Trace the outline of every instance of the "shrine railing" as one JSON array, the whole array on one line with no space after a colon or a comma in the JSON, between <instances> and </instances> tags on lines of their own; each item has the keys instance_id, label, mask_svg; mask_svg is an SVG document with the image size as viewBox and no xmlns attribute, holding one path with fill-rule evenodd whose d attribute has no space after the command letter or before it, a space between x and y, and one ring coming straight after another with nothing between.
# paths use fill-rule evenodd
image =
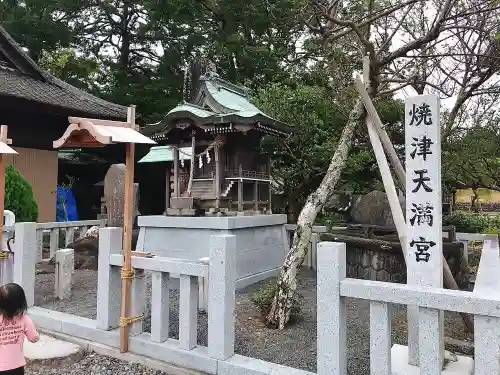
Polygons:
<instances>
[{"instance_id":1,"label":"shrine railing","mask_svg":"<svg viewBox=\"0 0 500 375\"><path fill-rule=\"evenodd\" d=\"M400 304L410 306L418 306L418 319L421 335L418 347L420 374L441 374L443 367L442 349L443 345L442 338L438 323L441 311L452 311L474 315L474 374L479 375L497 374L500 370L499 354L500 350L500 338L498 327L500 327L500 300L497 295L476 291L472 292L347 278L346 273L346 245L342 243L320 242L318 246L318 287L317 291L318 333L318 353L317 374L347 374L347 326L346 322L347 312L345 301L346 297L370 301L370 374L387 374L396 373L391 356L391 312L392 304ZM498 260L498 244L495 254Z\"/></svg>"},{"instance_id":2,"label":"shrine railing","mask_svg":"<svg viewBox=\"0 0 500 375\"><path fill-rule=\"evenodd\" d=\"M241 169L243 170L225 170L224 173L226 178L237 178L237 177L253 179L261 179L268 180L269 178L269 174L265 172L247 170Z\"/></svg>"},{"instance_id":3,"label":"shrine railing","mask_svg":"<svg viewBox=\"0 0 500 375\"><path fill-rule=\"evenodd\" d=\"M36 223L37 247L37 260L40 261L43 259L43 248L44 240L48 235L49 251L49 259L52 259L60 248L60 241L64 241L64 248L65 248L76 239L76 233L78 233L78 238L82 238L90 227L95 226L102 228L106 226L107 220L105 219L101 219L99 220L67 221L68 222L54 222Z\"/></svg>"}]
</instances>

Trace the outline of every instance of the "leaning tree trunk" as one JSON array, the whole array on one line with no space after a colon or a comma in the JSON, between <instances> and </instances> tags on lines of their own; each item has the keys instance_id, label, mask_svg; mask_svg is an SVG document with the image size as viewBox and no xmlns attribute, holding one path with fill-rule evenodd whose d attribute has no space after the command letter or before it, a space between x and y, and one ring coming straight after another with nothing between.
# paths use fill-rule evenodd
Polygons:
<instances>
[{"instance_id":1,"label":"leaning tree trunk","mask_svg":"<svg viewBox=\"0 0 500 375\"><path fill-rule=\"evenodd\" d=\"M349 119L343 131L334 154L332 158L328 169L320 185L315 192L309 195L304 206L301 211L298 220L291 248L282 267L277 284L277 290L270 310L267 317L267 322L270 326L277 327L281 330L283 330L290 317L290 313L296 290L296 277L297 269L303 262L307 252L312 232L312 227L318 214L332 193L340 177L342 170L345 166L354 135L356 126L364 117L364 109L362 101L358 99L350 114Z\"/></svg>"}]
</instances>

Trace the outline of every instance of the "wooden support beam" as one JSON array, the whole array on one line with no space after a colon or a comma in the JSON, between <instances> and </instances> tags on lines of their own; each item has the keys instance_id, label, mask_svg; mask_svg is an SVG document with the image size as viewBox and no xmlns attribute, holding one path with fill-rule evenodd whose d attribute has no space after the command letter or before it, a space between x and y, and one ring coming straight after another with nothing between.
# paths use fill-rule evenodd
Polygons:
<instances>
[{"instance_id":1,"label":"wooden support beam","mask_svg":"<svg viewBox=\"0 0 500 375\"><path fill-rule=\"evenodd\" d=\"M271 213L272 213L272 187L271 180L272 182L271 175L271 162L270 158L268 158L267 165L267 169L269 181L268 186L268 212Z\"/></svg>"},{"instance_id":2,"label":"wooden support beam","mask_svg":"<svg viewBox=\"0 0 500 375\"><path fill-rule=\"evenodd\" d=\"M239 168L239 174L240 178L238 181L238 211L241 212L243 211L243 181L241 177L242 175L242 166L240 163Z\"/></svg>"},{"instance_id":3,"label":"wooden support beam","mask_svg":"<svg viewBox=\"0 0 500 375\"><path fill-rule=\"evenodd\" d=\"M219 209L220 207L221 185L221 179L220 150L220 146L216 145L214 148L215 168L215 190L216 204L215 202L216 207L215 208Z\"/></svg>"},{"instance_id":4,"label":"wooden support beam","mask_svg":"<svg viewBox=\"0 0 500 375\"><path fill-rule=\"evenodd\" d=\"M368 92L367 92L363 83L358 77L356 80L356 85L367 112L371 118L375 130L380 138L384 148L388 154L397 176L401 188L404 190L406 185L405 171L392 143L385 129L373 103L370 98ZM369 60L366 56L364 60L364 71L369 71ZM364 89L360 91L360 86Z\"/></svg>"},{"instance_id":5,"label":"wooden support beam","mask_svg":"<svg viewBox=\"0 0 500 375\"><path fill-rule=\"evenodd\" d=\"M179 168L179 161L180 163L179 156L179 150L176 148L174 148L173 153L174 158L173 162L174 176L174 181L173 196L177 199L180 195L180 193L179 188L180 190L179 177L180 173Z\"/></svg>"},{"instance_id":6,"label":"wooden support beam","mask_svg":"<svg viewBox=\"0 0 500 375\"><path fill-rule=\"evenodd\" d=\"M170 208L171 185L171 171L170 164L166 169L166 178L165 197L166 201L165 202L165 212L167 212L167 209Z\"/></svg>"},{"instance_id":7,"label":"wooden support beam","mask_svg":"<svg viewBox=\"0 0 500 375\"><path fill-rule=\"evenodd\" d=\"M259 209L259 188L258 181L255 181L254 184L254 207L255 211L258 211Z\"/></svg>"}]
</instances>

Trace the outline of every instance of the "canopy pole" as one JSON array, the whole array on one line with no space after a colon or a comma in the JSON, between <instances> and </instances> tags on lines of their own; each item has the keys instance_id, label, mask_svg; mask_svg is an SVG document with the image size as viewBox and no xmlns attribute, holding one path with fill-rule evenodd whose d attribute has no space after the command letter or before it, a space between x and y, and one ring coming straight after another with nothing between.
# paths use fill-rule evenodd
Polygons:
<instances>
[{"instance_id":1,"label":"canopy pole","mask_svg":"<svg viewBox=\"0 0 500 375\"><path fill-rule=\"evenodd\" d=\"M128 325L134 322L137 319L129 317L130 307L130 296L131 282L134 275L134 271L131 265L132 239L133 217L134 167L135 143L126 143L125 177L124 216L123 249L123 263L121 275L122 282L121 295L120 339L120 352L124 353L128 351ZM135 105L131 105L128 109L127 117L127 121L135 131Z\"/></svg>"}]
</instances>

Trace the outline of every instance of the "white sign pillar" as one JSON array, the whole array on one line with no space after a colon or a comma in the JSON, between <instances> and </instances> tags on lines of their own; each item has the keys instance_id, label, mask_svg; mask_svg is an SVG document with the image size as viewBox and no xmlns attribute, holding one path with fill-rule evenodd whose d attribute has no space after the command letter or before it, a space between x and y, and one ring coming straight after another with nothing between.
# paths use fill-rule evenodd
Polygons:
<instances>
[{"instance_id":1,"label":"white sign pillar","mask_svg":"<svg viewBox=\"0 0 500 375\"><path fill-rule=\"evenodd\" d=\"M439 97L432 95L420 95L405 99L405 142L406 164L406 207L407 241L406 245L407 257L407 284L414 285L442 288L443 284L442 219L441 145L440 120L440 108ZM434 333L438 333L442 349L440 353L434 354L441 356L441 363L444 352L443 331L443 312L437 312L433 315L419 313L417 308L408 305L408 335L409 365L419 365L419 355L428 355L419 338L428 337ZM439 327L438 332L428 332L430 326Z\"/></svg>"}]
</instances>

